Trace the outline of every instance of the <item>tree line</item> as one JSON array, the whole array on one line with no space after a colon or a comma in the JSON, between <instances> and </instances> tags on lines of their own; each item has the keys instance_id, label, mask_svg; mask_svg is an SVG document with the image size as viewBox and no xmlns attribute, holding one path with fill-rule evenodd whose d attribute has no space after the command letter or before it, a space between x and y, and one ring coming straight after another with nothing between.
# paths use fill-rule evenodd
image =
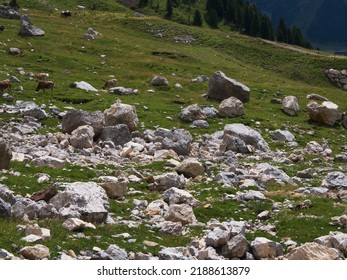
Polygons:
<instances>
[{"instance_id":1,"label":"tree line","mask_svg":"<svg viewBox=\"0 0 347 280\"><path fill-rule=\"evenodd\" d=\"M193 12L191 24L195 26L202 26L204 21L212 28L217 28L222 24L227 26L244 34L255 37L259 37L268 40L281 42L301 46L307 48L312 49L310 42L304 37L299 27L293 26L289 27L282 17L279 21L277 27L275 27L270 17L262 13L256 6L257 5L241 0L206 0L205 4L205 8L203 12L196 8ZM165 18L172 19L174 13L174 9L179 7L182 4L193 7L197 0L166 0ZM144 7L148 5L151 0L140 0L139 7Z\"/></svg>"}]
</instances>

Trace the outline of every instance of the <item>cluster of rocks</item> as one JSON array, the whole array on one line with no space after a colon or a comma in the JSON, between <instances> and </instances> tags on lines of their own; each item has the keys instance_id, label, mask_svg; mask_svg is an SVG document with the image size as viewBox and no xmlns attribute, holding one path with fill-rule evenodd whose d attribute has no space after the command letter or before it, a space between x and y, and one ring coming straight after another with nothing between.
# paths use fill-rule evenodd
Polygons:
<instances>
[{"instance_id":1,"label":"cluster of rocks","mask_svg":"<svg viewBox=\"0 0 347 280\"><path fill-rule=\"evenodd\" d=\"M20 19L20 16L18 7L12 7L11 5L5 4L0 4L0 18L13 19Z\"/></svg>"},{"instance_id":2,"label":"cluster of rocks","mask_svg":"<svg viewBox=\"0 0 347 280\"><path fill-rule=\"evenodd\" d=\"M324 72L327 77L333 84L342 89L347 90L347 70L326 69Z\"/></svg>"},{"instance_id":3,"label":"cluster of rocks","mask_svg":"<svg viewBox=\"0 0 347 280\"><path fill-rule=\"evenodd\" d=\"M92 28L88 28L87 31L88 32L83 35L83 39L87 40L91 41L89 40L94 40L96 36L100 36L101 34L101 33L97 31Z\"/></svg>"}]
</instances>

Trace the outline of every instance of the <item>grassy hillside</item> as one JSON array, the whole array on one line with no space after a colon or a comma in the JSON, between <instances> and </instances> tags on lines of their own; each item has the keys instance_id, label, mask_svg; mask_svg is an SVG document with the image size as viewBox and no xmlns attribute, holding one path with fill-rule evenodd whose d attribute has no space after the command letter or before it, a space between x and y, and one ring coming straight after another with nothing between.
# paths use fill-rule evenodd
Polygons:
<instances>
[{"instance_id":1,"label":"grassy hillside","mask_svg":"<svg viewBox=\"0 0 347 280\"><path fill-rule=\"evenodd\" d=\"M327 68L346 69L346 60L332 57L326 53L290 50L255 38L246 37L236 33L181 25L153 16L141 18L133 17L133 11L124 8L114 1L58 1L20 0L19 4L24 12L29 15L34 25L43 29L46 33L44 37L23 37L19 35L19 21L0 19L0 25L7 27L0 35L0 60L0 80L12 75L19 77L24 93L13 92L15 100L34 100L38 104L54 105L62 109L73 106L87 111L106 110L119 98L125 103L135 105L142 128L179 127L189 129L196 138L202 134L222 130L226 124L239 122L259 128L264 138L270 142L272 149L289 149L285 145L271 142L268 131L280 128L289 128L298 132L297 141L300 147L305 147L307 141L327 139L335 154L341 152L341 145L345 144L346 131L338 124L334 127L326 127L309 121L306 108L307 102L306 95L313 92L322 95L339 105L340 111L347 111L346 92L332 86L324 75L323 70ZM217 118L211 120L209 129L202 130L192 129L178 118L181 107L193 104L218 106L217 102L203 99L201 95L207 91L207 83L196 84L189 81L199 75L211 76L217 69L251 88L251 102L245 104L246 116L230 119ZM109 225L97 228L102 240L93 237L82 241L68 238L69 233L61 229L61 221L43 221L40 225L49 227L54 234L47 244L52 250L59 245L64 249L78 250L116 243L128 250L142 250L142 240L155 240L166 246L186 245L192 236L201 234L202 227L192 228L187 236L173 238L169 236L150 231L144 226L138 229L130 229L123 226L113 227ZM342 214L346 206L327 199L314 199L314 207L304 213L320 216L317 220L303 220L291 212L277 218L281 225L278 238L292 236L299 242L311 241L316 237L335 229L329 225L330 217ZM39 187L31 175L44 172L55 178L63 177L65 181L88 180L97 176L114 174L114 167L69 167L67 172L54 169L35 167L27 168L23 162L12 165L12 171L21 171L22 179L10 174L1 182L23 195L36 191ZM223 219L231 216L235 218L253 219L260 211L271 208L271 203L256 203L247 211L235 213L239 203L231 202L227 208L219 199L227 190L219 188L218 184L212 185L198 184L190 188L199 195L198 199L211 203L214 207L210 210L200 207L195 214L199 221L206 222L213 217ZM71 83L83 80L100 89L111 74L119 80L119 85L138 89L141 94L134 96L117 96L101 91L97 93L84 92L70 87ZM56 85L55 92L35 93L36 83L18 73L19 66L28 72L48 72ZM18 221L0 221L0 248L11 249L14 242L22 246L23 242L18 242L20 235L15 228ZM287 95L295 95L299 100L302 112L296 117L290 117L281 112L281 105L270 103L272 98L282 98ZM141 198L135 195L124 202L111 202L111 211L117 215L128 215L134 198ZM148 83L155 74L167 77L170 83L169 87L157 88L153 95L146 91L153 88ZM45 121L41 133L60 131L56 126L61 121L53 117ZM112 238L112 234L127 231L138 241L134 244ZM91 41L86 41L82 37L90 27L102 34ZM291 176L308 165L287 166L283 163L283 168ZM149 200L160 196L144 189L144 185L132 184L134 188L145 192ZM153 173L163 170L163 163L141 167ZM271 199L283 201L287 194L285 190L279 193L274 190ZM24 55L16 57L7 53L10 47L20 48ZM196 40L188 44L175 42L178 37L192 37ZM64 18L60 16L60 10L73 10L72 17ZM17 117L0 114L0 118L5 122ZM84 5L88 8L83 11L76 11L76 5ZM150 252L156 253L158 248L149 248ZM182 84L181 90L175 87L176 83ZM305 230L308 224L312 230ZM305 133L313 130L315 134Z\"/></svg>"}]
</instances>

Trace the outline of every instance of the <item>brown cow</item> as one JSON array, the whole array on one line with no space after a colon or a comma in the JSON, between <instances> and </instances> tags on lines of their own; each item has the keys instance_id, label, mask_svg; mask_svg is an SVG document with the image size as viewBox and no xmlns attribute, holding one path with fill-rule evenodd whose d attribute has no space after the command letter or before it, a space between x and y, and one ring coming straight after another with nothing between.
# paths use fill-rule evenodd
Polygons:
<instances>
[{"instance_id":1,"label":"brown cow","mask_svg":"<svg viewBox=\"0 0 347 280\"><path fill-rule=\"evenodd\" d=\"M53 81L39 81L37 86L36 88L36 92L41 91L39 90L43 90L44 94L45 93L45 89L51 89L53 93L53 90L55 85Z\"/></svg>"},{"instance_id":2,"label":"brown cow","mask_svg":"<svg viewBox=\"0 0 347 280\"><path fill-rule=\"evenodd\" d=\"M11 81L8 79L6 79L0 82L0 92L2 93L4 90L9 89L9 91L10 93L12 88L11 84Z\"/></svg>"},{"instance_id":3,"label":"brown cow","mask_svg":"<svg viewBox=\"0 0 347 280\"><path fill-rule=\"evenodd\" d=\"M118 83L117 79L109 79L111 80L107 80L102 88L102 89L107 90L113 87L116 87L117 85L117 81Z\"/></svg>"}]
</instances>

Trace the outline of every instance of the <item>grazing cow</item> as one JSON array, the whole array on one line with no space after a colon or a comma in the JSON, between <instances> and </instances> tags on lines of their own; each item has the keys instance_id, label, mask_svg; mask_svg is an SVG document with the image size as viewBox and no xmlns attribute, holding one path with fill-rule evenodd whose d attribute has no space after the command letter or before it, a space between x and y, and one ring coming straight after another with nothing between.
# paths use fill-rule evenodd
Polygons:
<instances>
[{"instance_id":1,"label":"grazing cow","mask_svg":"<svg viewBox=\"0 0 347 280\"><path fill-rule=\"evenodd\" d=\"M0 84L0 92L1 94L4 90L8 89L10 93L12 88L11 85L11 81L8 79L1 81Z\"/></svg>"},{"instance_id":2,"label":"grazing cow","mask_svg":"<svg viewBox=\"0 0 347 280\"><path fill-rule=\"evenodd\" d=\"M45 93L45 89L51 89L52 93L55 85L53 81L39 81L37 86L36 88L36 92L41 91L39 90L43 90L44 94Z\"/></svg>"},{"instance_id":3,"label":"grazing cow","mask_svg":"<svg viewBox=\"0 0 347 280\"><path fill-rule=\"evenodd\" d=\"M47 73L36 73L38 74L34 74L33 77L36 81L40 81L47 80L49 76L49 74Z\"/></svg>"},{"instance_id":4,"label":"grazing cow","mask_svg":"<svg viewBox=\"0 0 347 280\"><path fill-rule=\"evenodd\" d=\"M113 87L116 87L117 85L117 81L118 83L117 79L110 79L112 80L107 80L102 88L105 90L107 90Z\"/></svg>"}]
</instances>

